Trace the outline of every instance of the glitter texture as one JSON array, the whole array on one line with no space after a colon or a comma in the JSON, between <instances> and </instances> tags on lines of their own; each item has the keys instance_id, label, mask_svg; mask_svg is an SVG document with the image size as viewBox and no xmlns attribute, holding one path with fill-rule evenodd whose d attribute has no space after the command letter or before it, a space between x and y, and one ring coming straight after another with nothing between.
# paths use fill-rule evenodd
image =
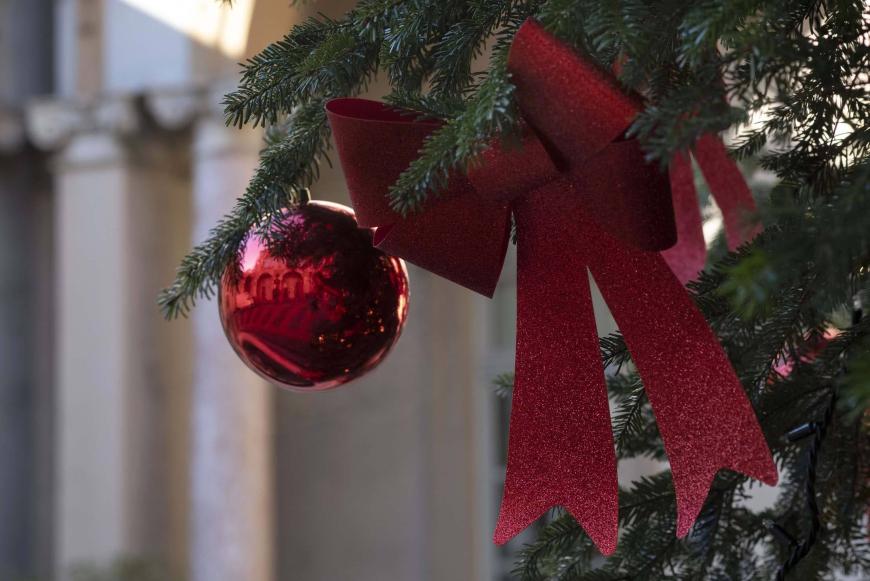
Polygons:
<instances>
[{"instance_id":1,"label":"glitter texture","mask_svg":"<svg viewBox=\"0 0 870 581\"><path fill-rule=\"evenodd\" d=\"M718 341L660 252L674 244L677 234L668 177L645 161L636 140L619 140L642 104L639 98L624 93L611 76L586 61L531 20L519 29L508 59L518 103L527 125L521 149L504 150L494 143L465 176L453 175L447 192L431 198L422 212L403 218L391 211L385 199L388 189L416 156L426 136L438 126L371 101L345 98L329 102L326 109L360 224L378 228L377 246L482 294L492 294L503 264L512 212L517 224L518 244L517 356L505 488L494 540L505 543L554 505L562 505L577 519L604 555L615 551L618 533L618 486L607 396L587 275L591 271L622 331L648 393L673 470L678 510L678 535L685 535L698 515L716 471L726 467L773 484L777 480L775 466L749 402ZM692 177L688 157L671 174ZM686 194L678 200L680 210L689 198Z\"/></svg>"},{"instance_id":2,"label":"glitter texture","mask_svg":"<svg viewBox=\"0 0 870 581\"><path fill-rule=\"evenodd\" d=\"M707 250L703 232L703 222L694 181L694 176L690 156L685 153L678 153L672 159L669 168L671 190L677 230L677 244L661 253L674 273L683 284L695 278L706 263Z\"/></svg>"},{"instance_id":3,"label":"glitter texture","mask_svg":"<svg viewBox=\"0 0 870 581\"><path fill-rule=\"evenodd\" d=\"M706 134L697 141L691 153L700 168L711 193L722 213L728 247L732 251L756 236L762 229L760 224L754 224L746 218L756 212L756 206L750 190L737 165L729 156L721 138L715 134ZM703 234L701 217L689 154L682 153L675 156L670 167L670 177L678 234L678 244L662 253L664 258L683 284L695 278L705 265L707 252Z\"/></svg>"}]
</instances>

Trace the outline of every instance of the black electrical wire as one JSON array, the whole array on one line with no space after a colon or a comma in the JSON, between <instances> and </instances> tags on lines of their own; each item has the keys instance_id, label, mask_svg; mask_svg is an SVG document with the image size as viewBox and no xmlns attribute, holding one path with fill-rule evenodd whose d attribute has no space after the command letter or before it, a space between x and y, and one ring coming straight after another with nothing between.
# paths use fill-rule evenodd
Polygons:
<instances>
[{"instance_id":1,"label":"black electrical wire","mask_svg":"<svg viewBox=\"0 0 870 581\"><path fill-rule=\"evenodd\" d=\"M808 554L816 542L822 527L819 508L816 497L817 462L821 447L827 433L827 429L832 420L837 398L836 387L834 387L822 421L814 423L813 439L808 452L808 463L805 481L805 500L807 509L810 514L811 522L810 530L806 538L794 546L785 562L781 564L776 576L776 581L784 581L788 572L795 568L800 561ZM798 432L802 427L792 432Z\"/></svg>"},{"instance_id":2,"label":"black electrical wire","mask_svg":"<svg viewBox=\"0 0 870 581\"><path fill-rule=\"evenodd\" d=\"M833 418L837 401L837 387L835 382L824 416L821 421L802 425L790 431L788 435L789 440L795 441L812 434L813 439L808 451L807 471L805 481L805 500L807 509L810 515L811 523L809 532L805 539L798 543L792 543L792 549L787 559L780 566L776 575L776 581L784 581L787 574L795 568L801 560L807 556L817 541L822 528L822 524L816 494L817 463L821 447ZM861 320L863 312L859 307L853 311L852 324L858 324Z\"/></svg>"}]
</instances>

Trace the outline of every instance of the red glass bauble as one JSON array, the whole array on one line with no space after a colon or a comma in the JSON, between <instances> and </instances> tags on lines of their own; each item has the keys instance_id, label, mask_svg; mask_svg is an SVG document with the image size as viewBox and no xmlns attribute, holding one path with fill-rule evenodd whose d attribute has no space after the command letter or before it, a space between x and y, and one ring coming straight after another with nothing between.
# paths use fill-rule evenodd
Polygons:
<instances>
[{"instance_id":1,"label":"red glass bauble","mask_svg":"<svg viewBox=\"0 0 870 581\"><path fill-rule=\"evenodd\" d=\"M398 339L406 318L409 294L407 274L403 260L387 255L372 246L372 230L359 228L351 208L329 202L309 202L288 210L270 237L270 248L258 235L250 234L242 251L240 264L226 272L221 283L219 297L220 315L227 338L241 359L252 369L271 382L295 391L317 391L333 388L362 375L379 364Z\"/></svg>"}]
</instances>

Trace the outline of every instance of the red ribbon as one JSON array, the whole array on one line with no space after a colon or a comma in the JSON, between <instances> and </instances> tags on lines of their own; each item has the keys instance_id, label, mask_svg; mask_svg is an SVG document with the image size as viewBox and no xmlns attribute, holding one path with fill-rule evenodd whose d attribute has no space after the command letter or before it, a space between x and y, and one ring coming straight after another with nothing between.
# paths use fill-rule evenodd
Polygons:
<instances>
[{"instance_id":1,"label":"red ribbon","mask_svg":"<svg viewBox=\"0 0 870 581\"><path fill-rule=\"evenodd\" d=\"M517 355L506 484L494 541L505 543L555 504L566 507L605 555L615 550L618 524L618 489L608 401L587 275L590 271L611 309L646 387L670 461L676 492L679 536L685 536L699 513L715 473L726 467L773 484L777 481L775 466L748 400L716 337L659 252L675 243L675 229L667 176L646 162L635 140L619 140L642 105L636 97L624 94L610 76L583 59L531 20L519 29L510 52L509 68L527 129L520 149L493 144L466 175L452 174L447 191L429 199L421 212L404 217L392 211L385 194L439 123L419 120L376 102L358 99L335 99L326 108L359 224L376 228L377 247L490 297L503 264L513 213L518 235Z\"/></svg>"},{"instance_id":2,"label":"red ribbon","mask_svg":"<svg viewBox=\"0 0 870 581\"><path fill-rule=\"evenodd\" d=\"M734 161L730 158L722 141L717 134L706 134L697 141L691 153L701 170L707 184L723 215L728 248L732 251L758 234L762 227L747 220L748 216L756 211L755 203L747 184ZM663 252L663 256L683 284L695 278L706 262L707 251L702 228L702 219L698 203L689 153L680 153L674 157L670 165L671 190L676 218L678 243Z\"/></svg>"}]
</instances>

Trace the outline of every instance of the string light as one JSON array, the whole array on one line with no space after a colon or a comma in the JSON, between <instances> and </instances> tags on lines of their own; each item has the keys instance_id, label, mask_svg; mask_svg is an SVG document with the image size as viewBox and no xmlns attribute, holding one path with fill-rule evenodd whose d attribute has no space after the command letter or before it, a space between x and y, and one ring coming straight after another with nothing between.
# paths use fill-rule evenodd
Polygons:
<instances>
[{"instance_id":1,"label":"string light","mask_svg":"<svg viewBox=\"0 0 870 581\"><path fill-rule=\"evenodd\" d=\"M795 568L810 552L822 531L822 525L816 493L817 464L821 447L833 419L837 400L837 386L836 381L832 387L831 395L822 420L803 424L789 431L786 435L788 441L795 442L814 436L809 448L805 486L806 505L810 514L811 524L810 531L805 539L799 542L782 527L773 521L765 521L765 525L772 534L792 547L789 557L781 565L777 572L776 581L784 581L787 574ZM853 311L852 324L856 325L861 321L863 313L859 303Z\"/></svg>"}]
</instances>

